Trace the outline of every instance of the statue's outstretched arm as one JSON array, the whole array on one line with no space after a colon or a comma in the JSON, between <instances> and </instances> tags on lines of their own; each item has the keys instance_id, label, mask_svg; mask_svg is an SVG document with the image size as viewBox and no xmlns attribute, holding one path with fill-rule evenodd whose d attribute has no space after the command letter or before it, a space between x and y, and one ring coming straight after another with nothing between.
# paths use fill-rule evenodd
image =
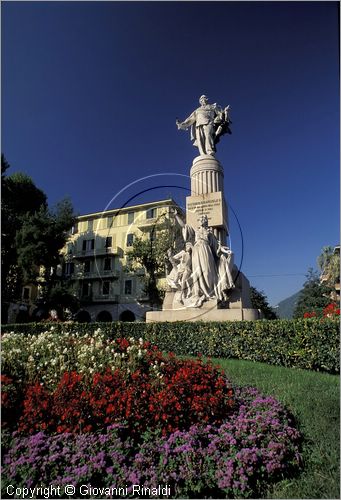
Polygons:
<instances>
[{"instance_id":1,"label":"statue's outstretched arm","mask_svg":"<svg viewBox=\"0 0 341 500\"><path fill-rule=\"evenodd\" d=\"M175 218L180 226L181 228L185 227L185 223L183 221L179 216L177 211L174 207L174 213L173 211Z\"/></svg>"},{"instance_id":2,"label":"statue's outstretched arm","mask_svg":"<svg viewBox=\"0 0 341 500\"><path fill-rule=\"evenodd\" d=\"M194 111L191 115L182 122L180 122L177 118L176 123L178 129L187 130L188 128L189 127L194 124L196 120L196 115Z\"/></svg>"}]
</instances>

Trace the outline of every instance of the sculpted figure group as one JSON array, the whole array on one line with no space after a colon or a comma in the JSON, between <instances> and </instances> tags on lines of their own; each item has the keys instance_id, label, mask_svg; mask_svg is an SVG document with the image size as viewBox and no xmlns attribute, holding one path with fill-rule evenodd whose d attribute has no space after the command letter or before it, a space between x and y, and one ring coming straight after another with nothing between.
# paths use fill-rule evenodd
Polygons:
<instances>
[{"instance_id":1,"label":"sculpted figure group","mask_svg":"<svg viewBox=\"0 0 341 500\"><path fill-rule=\"evenodd\" d=\"M175 210L174 214L177 221L182 229L183 238L185 243L185 249L173 256L170 249L167 255L173 267L167 278L168 284L174 289L181 291L181 303L187 307L200 307L204 301L210 300L215 298L219 301L225 301L229 290L235 287L232 276L233 260L233 252L226 246L222 246L208 226L207 216L202 216L199 226L196 228L184 223Z\"/></svg>"}]
</instances>

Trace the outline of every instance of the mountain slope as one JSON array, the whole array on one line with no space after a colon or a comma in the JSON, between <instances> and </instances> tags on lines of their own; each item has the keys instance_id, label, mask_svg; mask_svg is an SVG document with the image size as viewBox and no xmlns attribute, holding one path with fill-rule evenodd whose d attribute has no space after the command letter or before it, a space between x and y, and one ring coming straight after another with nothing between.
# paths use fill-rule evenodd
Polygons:
<instances>
[{"instance_id":1,"label":"mountain slope","mask_svg":"<svg viewBox=\"0 0 341 500\"><path fill-rule=\"evenodd\" d=\"M289 319L293 317L293 313L301 291L299 291L278 303L278 305L273 308L279 318Z\"/></svg>"}]
</instances>

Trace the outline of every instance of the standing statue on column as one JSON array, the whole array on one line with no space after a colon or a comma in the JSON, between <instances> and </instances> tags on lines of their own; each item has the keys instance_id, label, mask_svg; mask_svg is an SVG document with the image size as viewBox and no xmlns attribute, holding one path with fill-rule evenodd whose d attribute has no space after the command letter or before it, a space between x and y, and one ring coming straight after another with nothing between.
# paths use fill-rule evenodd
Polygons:
<instances>
[{"instance_id":1,"label":"standing statue on column","mask_svg":"<svg viewBox=\"0 0 341 500\"><path fill-rule=\"evenodd\" d=\"M214 156L216 151L216 145L219 141L220 137L226 133L232 133L229 127L230 123L229 112L230 107L228 106L223 109L215 103L209 105L207 96L203 95L199 99L200 107L195 110L187 119L182 122L176 119L176 124L179 129L187 130L190 125L191 127L191 138L194 146L198 147L200 155L207 155Z\"/></svg>"}]
</instances>

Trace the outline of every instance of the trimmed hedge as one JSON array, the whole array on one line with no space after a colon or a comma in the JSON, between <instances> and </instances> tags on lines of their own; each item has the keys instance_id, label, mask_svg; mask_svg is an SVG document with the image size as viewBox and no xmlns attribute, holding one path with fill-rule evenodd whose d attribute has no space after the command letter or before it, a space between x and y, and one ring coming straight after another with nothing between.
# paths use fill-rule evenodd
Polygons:
<instances>
[{"instance_id":1,"label":"trimmed hedge","mask_svg":"<svg viewBox=\"0 0 341 500\"><path fill-rule=\"evenodd\" d=\"M213 322L135 323L116 322L108 323L36 323L5 325L1 328L3 333L39 334L53 327L54 331L74 331L91 333L99 328L111 338L129 337L142 338L155 344L163 351L172 352L178 355L194 355L201 354L212 357L231 358L262 362L269 364L335 373L339 373L339 320L325 318L321 319L276 320L225 322Z\"/></svg>"}]
</instances>

